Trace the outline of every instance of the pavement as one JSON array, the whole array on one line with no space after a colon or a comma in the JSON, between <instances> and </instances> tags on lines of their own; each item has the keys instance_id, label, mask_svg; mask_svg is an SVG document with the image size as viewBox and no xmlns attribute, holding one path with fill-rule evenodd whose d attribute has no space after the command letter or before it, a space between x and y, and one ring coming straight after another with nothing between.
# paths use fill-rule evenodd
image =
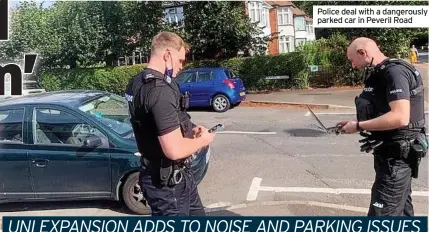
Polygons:
<instances>
[{"instance_id":1,"label":"pavement","mask_svg":"<svg viewBox=\"0 0 429 232\"><path fill-rule=\"evenodd\" d=\"M375 175L373 168L372 155L359 151L359 135L333 135L317 129L316 122L305 109L291 109L259 108L239 106L224 113L219 113L196 110L189 112L195 123L209 127L221 123L225 125L225 130L217 134L212 147L209 171L199 186L200 195L209 215L238 216L332 216L337 215L346 216L359 215L364 216L369 206L370 192ZM131 215L122 205L115 202L89 200L87 201L0 204L0 216L120 216ZM428 159L424 158L420 166L420 177L412 181L413 193L413 201L416 215L428 215ZM315 112L326 126L333 126L336 122L356 117L336 110L315 109Z\"/></svg>"},{"instance_id":2,"label":"pavement","mask_svg":"<svg viewBox=\"0 0 429 232\"><path fill-rule=\"evenodd\" d=\"M272 103L288 105L300 105L307 104L321 107L327 109L333 109L333 108L353 111L355 108L354 101L356 96L362 92L362 87L349 87L345 88L332 88L316 89L294 90L281 90L273 92L257 94L255 93L249 93L247 97L246 101L256 103ZM425 104L425 109L427 112L429 106L428 97L428 78L429 70L428 72L429 63L420 63L415 65L422 75L423 80L426 91Z\"/></svg>"}]
</instances>

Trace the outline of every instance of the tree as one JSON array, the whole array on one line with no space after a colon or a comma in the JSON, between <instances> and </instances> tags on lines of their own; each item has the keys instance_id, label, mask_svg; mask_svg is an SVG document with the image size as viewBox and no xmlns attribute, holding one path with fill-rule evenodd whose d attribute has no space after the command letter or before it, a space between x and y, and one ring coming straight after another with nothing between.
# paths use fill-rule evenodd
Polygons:
<instances>
[{"instance_id":1,"label":"tree","mask_svg":"<svg viewBox=\"0 0 429 232\"><path fill-rule=\"evenodd\" d=\"M191 45L192 52L197 59L202 58L208 59L236 57L239 51L246 51L250 49L257 53L266 49L266 39L260 36L261 30L251 23L245 12L245 7L244 2L222 1L199 1L185 5L184 11L185 25L185 38Z\"/></svg>"}]
</instances>

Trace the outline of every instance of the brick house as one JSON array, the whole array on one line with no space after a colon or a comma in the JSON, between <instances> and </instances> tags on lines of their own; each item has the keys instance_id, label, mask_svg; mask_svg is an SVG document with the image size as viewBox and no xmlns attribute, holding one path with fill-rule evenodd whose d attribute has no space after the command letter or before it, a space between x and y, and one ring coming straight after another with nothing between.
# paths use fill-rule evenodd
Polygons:
<instances>
[{"instance_id":1,"label":"brick house","mask_svg":"<svg viewBox=\"0 0 429 232\"><path fill-rule=\"evenodd\" d=\"M307 14L297 7L290 1L273 1L253 0L249 1L245 0L246 13L249 17L251 22L254 23L259 22L257 25L263 30L263 36L270 36L271 40L268 44L267 54L276 55L276 54L293 52L299 44L315 40L315 36L312 19ZM181 2L175 5L171 4L165 4L164 13L164 22L169 23L175 23L179 28L184 26L183 19L184 21L183 11L184 5L189 4L189 2Z\"/></svg>"},{"instance_id":2,"label":"brick house","mask_svg":"<svg viewBox=\"0 0 429 232\"><path fill-rule=\"evenodd\" d=\"M268 47L267 54L276 55L276 54L293 52L299 44L315 40L315 36L312 19L304 12L289 1L246 1L246 12L250 18L251 22L258 22L259 20L258 26L262 29L264 36L271 36L272 40L268 42Z\"/></svg>"}]
</instances>

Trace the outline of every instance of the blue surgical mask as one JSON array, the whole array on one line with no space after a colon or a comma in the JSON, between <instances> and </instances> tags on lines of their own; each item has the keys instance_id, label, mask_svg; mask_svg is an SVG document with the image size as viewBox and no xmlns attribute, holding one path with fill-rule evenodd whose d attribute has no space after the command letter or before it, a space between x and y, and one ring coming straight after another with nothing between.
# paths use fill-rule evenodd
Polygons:
<instances>
[{"instance_id":1,"label":"blue surgical mask","mask_svg":"<svg viewBox=\"0 0 429 232\"><path fill-rule=\"evenodd\" d=\"M171 78L173 74L173 69L167 69L166 67L165 74L165 75Z\"/></svg>"}]
</instances>

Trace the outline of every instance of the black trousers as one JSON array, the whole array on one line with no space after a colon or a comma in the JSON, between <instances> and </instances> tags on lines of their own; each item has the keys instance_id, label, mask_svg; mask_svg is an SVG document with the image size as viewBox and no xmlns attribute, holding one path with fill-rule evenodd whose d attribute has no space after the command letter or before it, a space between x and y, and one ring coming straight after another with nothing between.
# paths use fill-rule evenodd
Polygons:
<instances>
[{"instance_id":1,"label":"black trousers","mask_svg":"<svg viewBox=\"0 0 429 232\"><path fill-rule=\"evenodd\" d=\"M368 216L414 216L414 212L411 195L412 170L410 164L405 159L382 158L383 155L388 155L382 152L374 153L374 167L376 174L375 181L372 188L370 205L368 213Z\"/></svg>"},{"instance_id":2,"label":"black trousers","mask_svg":"<svg viewBox=\"0 0 429 232\"><path fill-rule=\"evenodd\" d=\"M159 183L159 169L154 167L148 167L140 172L139 182L144 196L150 207L151 208L152 216L205 216L205 211L197 189L197 185L189 169L185 169L183 172L183 178L181 182L174 186L164 186Z\"/></svg>"}]
</instances>

